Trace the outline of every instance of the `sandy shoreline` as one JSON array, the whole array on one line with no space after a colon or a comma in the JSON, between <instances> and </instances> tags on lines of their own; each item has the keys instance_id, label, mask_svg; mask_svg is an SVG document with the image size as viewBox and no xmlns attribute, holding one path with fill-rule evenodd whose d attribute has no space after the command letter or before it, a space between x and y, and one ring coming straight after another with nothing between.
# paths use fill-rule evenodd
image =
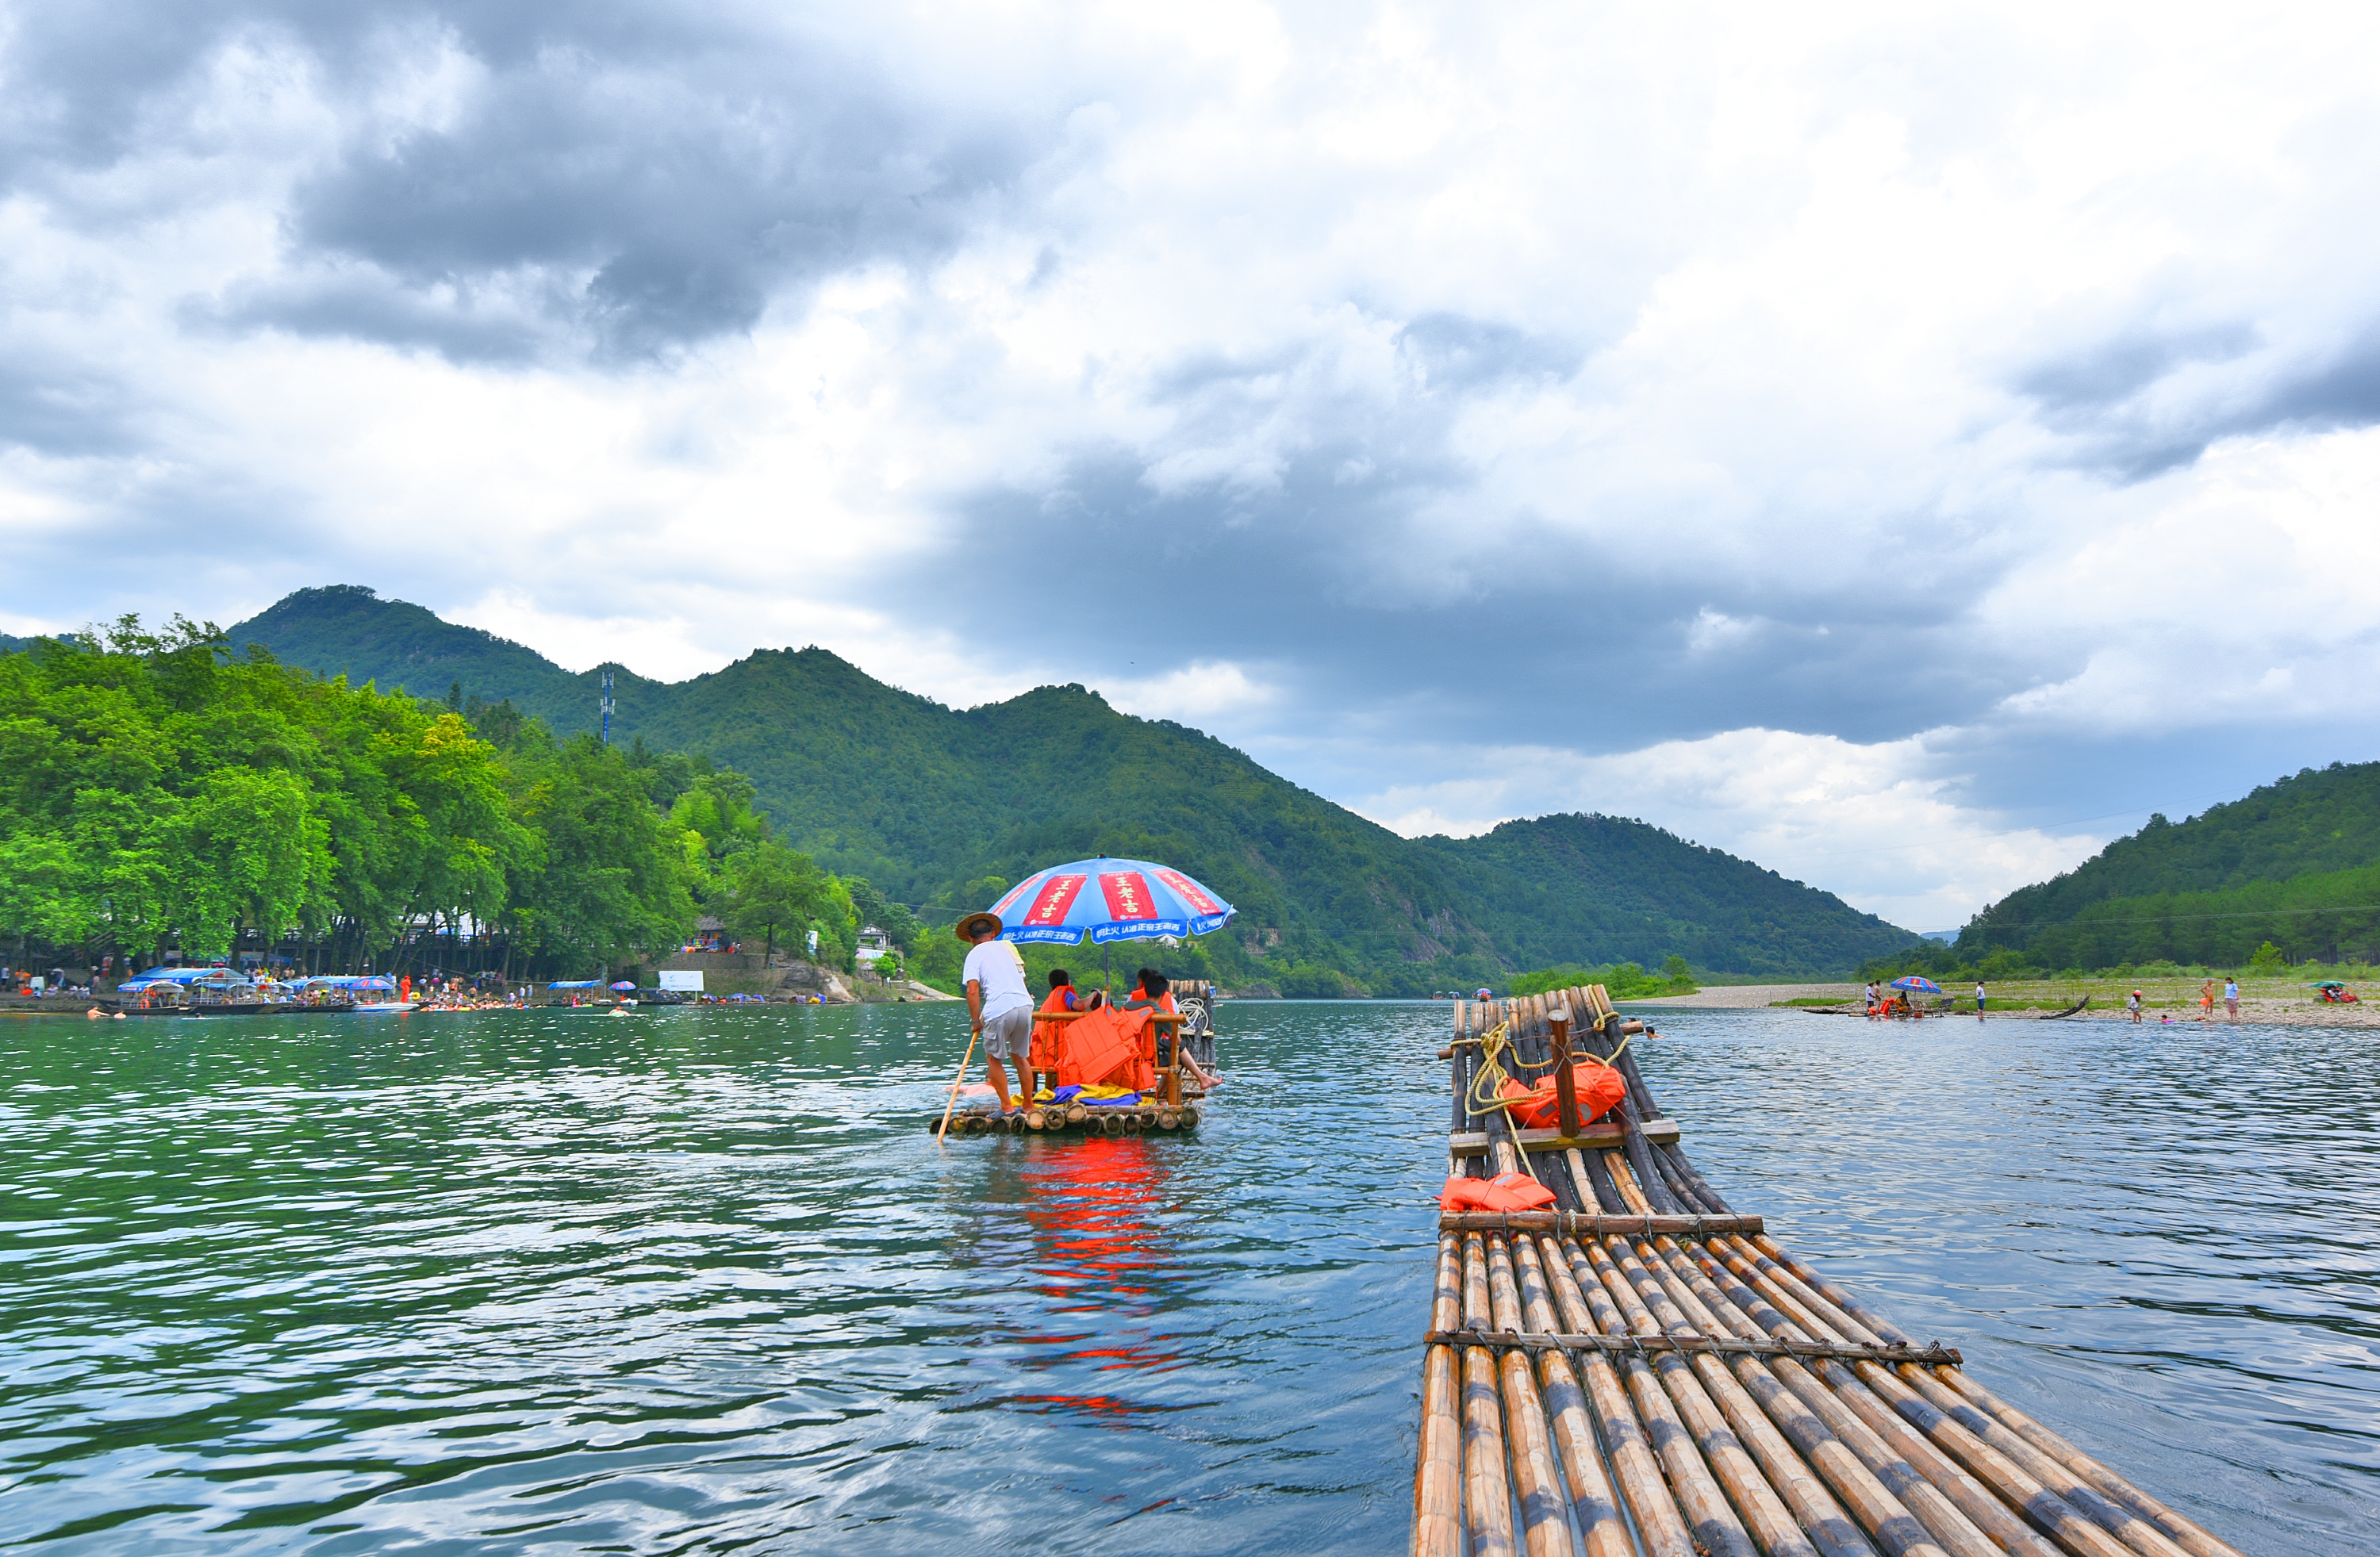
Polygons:
<instances>
[{"instance_id":1,"label":"sandy shoreline","mask_svg":"<svg viewBox=\"0 0 2380 1557\"><path fill-rule=\"evenodd\" d=\"M1718 1008L1757 1008L1793 999L1825 997L1853 1002L1861 997L1862 985L1855 983L1836 984L1758 984L1706 987L1693 995L1662 996L1615 1002L1631 1008L1638 1006Z\"/></svg>"}]
</instances>

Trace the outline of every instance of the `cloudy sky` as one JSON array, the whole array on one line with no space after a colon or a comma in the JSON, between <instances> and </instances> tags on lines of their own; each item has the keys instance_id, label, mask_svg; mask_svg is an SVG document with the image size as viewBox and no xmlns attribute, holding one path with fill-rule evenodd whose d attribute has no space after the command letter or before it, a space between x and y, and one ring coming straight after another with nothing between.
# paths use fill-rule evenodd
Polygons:
<instances>
[{"instance_id":1,"label":"cloudy sky","mask_svg":"<svg viewBox=\"0 0 2380 1557\"><path fill-rule=\"evenodd\" d=\"M823 644L886 680L962 706L1069 680L1211 730L1305 785L1410 833L1572 808L1645 816L1932 930L2164 811L2177 817L2304 765L2370 758L2380 689L2380 14L2351 7L1503 6L712 6L0 2L0 630L58 630L128 610L237 620L301 585L360 582L585 664L683 677L766 646Z\"/></svg>"}]
</instances>

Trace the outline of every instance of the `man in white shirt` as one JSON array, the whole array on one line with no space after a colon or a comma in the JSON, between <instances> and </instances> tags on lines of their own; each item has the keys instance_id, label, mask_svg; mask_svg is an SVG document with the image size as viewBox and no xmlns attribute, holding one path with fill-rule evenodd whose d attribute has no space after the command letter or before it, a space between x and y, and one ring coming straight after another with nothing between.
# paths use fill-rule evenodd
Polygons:
<instances>
[{"instance_id":1,"label":"man in white shirt","mask_svg":"<svg viewBox=\"0 0 2380 1557\"><path fill-rule=\"evenodd\" d=\"M990 1080L1004 1115L1031 1101L1032 1088L1029 1053L1034 1004L1026 988L1022 957L1014 945L1000 938L1003 926L998 915L984 911L961 919L955 928L960 938L972 944L963 965L963 979L974 1032L984 1039ZM1014 1058L1021 1098L1012 1103L1002 1061Z\"/></svg>"}]
</instances>

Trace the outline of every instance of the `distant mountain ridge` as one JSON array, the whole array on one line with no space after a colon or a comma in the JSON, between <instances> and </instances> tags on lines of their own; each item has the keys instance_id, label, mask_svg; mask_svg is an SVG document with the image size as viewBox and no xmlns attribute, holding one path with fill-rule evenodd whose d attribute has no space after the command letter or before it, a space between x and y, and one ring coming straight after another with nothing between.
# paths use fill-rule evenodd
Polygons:
<instances>
[{"instance_id":1,"label":"distant mountain ridge","mask_svg":"<svg viewBox=\"0 0 2380 1557\"><path fill-rule=\"evenodd\" d=\"M2177 824L2157 814L2139 831L2112 842L2096 856L2053 879L2019 889L1984 910L1961 931L1957 949L1973 958L2005 949L2028 952L2057 965L2108 965L2119 960L2237 960L2265 938L2303 941L2296 955L2376 944L2367 915L2343 922L2323 901L2364 907L2372 897L2354 874L2380 864L2380 762L2334 763L2323 769L2307 768ZM2277 896L2268 888L2283 883L2303 884L2300 891Z\"/></svg>"},{"instance_id":2,"label":"distant mountain ridge","mask_svg":"<svg viewBox=\"0 0 2380 1557\"><path fill-rule=\"evenodd\" d=\"M1334 970L1381 994L1427 993L1554 963L1658 962L1673 952L1713 972L1836 973L1909 943L1911 935L1817 890L1638 822L1579 815L1507 823L1481 838L1407 839L1274 775L1214 738L1175 723L1123 716L1082 685L1038 688L1005 702L959 711L883 684L822 648L759 650L720 670L672 684L615 669L613 742L698 753L746 772L790 842L842 874L866 875L899 900L974 908L988 881L1012 881L1050 862L1102 853L1167 859L1208 881L1241 911L1231 931L1205 941L1219 975L1257 983L1292 970ZM228 632L233 645L258 644L285 662L427 697L505 698L567 735L595 729L601 669L569 673L528 647L353 585L300 590Z\"/></svg>"}]
</instances>

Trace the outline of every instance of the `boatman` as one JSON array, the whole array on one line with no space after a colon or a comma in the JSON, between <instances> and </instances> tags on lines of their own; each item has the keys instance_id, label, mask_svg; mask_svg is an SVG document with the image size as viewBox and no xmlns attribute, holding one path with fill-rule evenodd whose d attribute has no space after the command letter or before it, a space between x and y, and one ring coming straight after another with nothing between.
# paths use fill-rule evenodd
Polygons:
<instances>
[{"instance_id":1,"label":"boatman","mask_svg":"<svg viewBox=\"0 0 2380 1557\"><path fill-rule=\"evenodd\" d=\"M1022 957L1014 945L1000 938L1004 925L997 913L983 911L962 918L955 927L958 936L972 946L964 961L962 974L974 1032L982 1038L987 1056L989 1079L998 1097L1002 1116L1015 1113L1032 1095L1030 1057L1033 1004L1026 984ZM1012 1103L1003 1064L1014 1061L1021 1099Z\"/></svg>"}]
</instances>

